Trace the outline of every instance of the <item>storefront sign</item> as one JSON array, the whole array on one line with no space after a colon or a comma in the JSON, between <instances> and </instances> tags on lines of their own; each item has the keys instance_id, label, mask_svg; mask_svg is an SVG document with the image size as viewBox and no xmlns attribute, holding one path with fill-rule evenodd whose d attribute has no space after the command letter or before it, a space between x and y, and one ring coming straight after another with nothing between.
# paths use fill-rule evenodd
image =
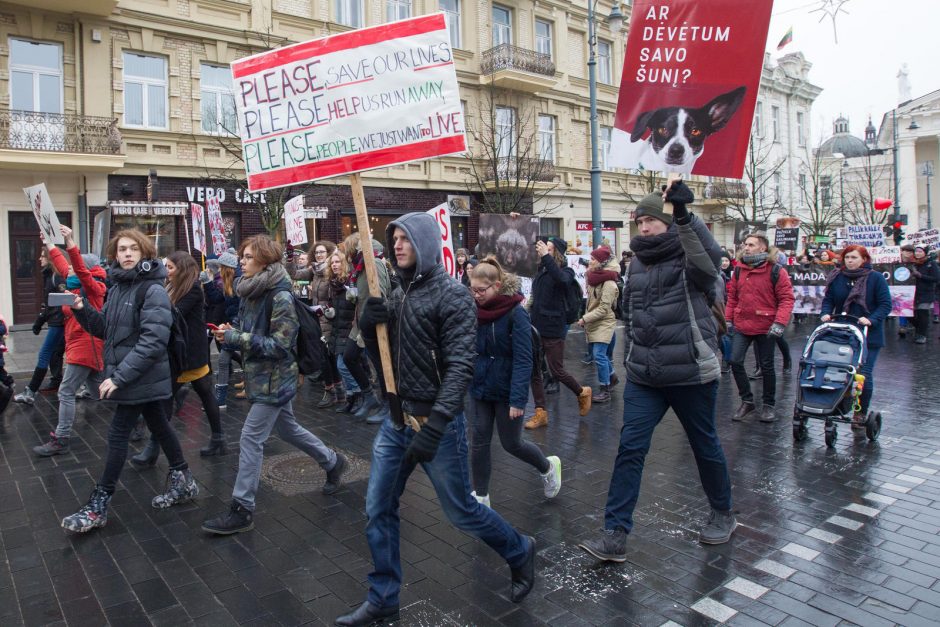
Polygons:
<instances>
[{"instance_id":1,"label":"storefront sign","mask_svg":"<svg viewBox=\"0 0 940 627\"><path fill-rule=\"evenodd\" d=\"M214 254L217 257L224 253L226 249L226 241L219 202L218 198L212 197L207 200L207 215L212 241Z\"/></svg>"},{"instance_id":2,"label":"storefront sign","mask_svg":"<svg viewBox=\"0 0 940 627\"><path fill-rule=\"evenodd\" d=\"M284 206L284 217L287 241L292 245L305 244L308 240L306 230L304 211L304 197L302 194L288 200Z\"/></svg>"},{"instance_id":3,"label":"storefront sign","mask_svg":"<svg viewBox=\"0 0 940 627\"><path fill-rule=\"evenodd\" d=\"M203 203L210 197L214 197L218 199L220 203L225 203L227 198L233 198L235 203L253 205L267 203L265 192L251 193L239 187L235 187L233 192L229 192L223 187L208 187L186 186L187 201Z\"/></svg>"},{"instance_id":4,"label":"storefront sign","mask_svg":"<svg viewBox=\"0 0 940 627\"><path fill-rule=\"evenodd\" d=\"M232 63L236 105L249 189L256 191L466 151L464 124L452 50L443 12L311 40L240 59Z\"/></svg>"},{"instance_id":5,"label":"storefront sign","mask_svg":"<svg viewBox=\"0 0 940 627\"><path fill-rule=\"evenodd\" d=\"M205 222L205 215L203 206L196 203L190 203L193 243L193 247L198 250L205 256L207 252L207 248Z\"/></svg>"},{"instance_id":6,"label":"storefront sign","mask_svg":"<svg viewBox=\"0 0 940 627\"><path fill-rule=\"evenodd\" d=\"M322 206L316 206L314 207L310 207L304 208L304 215L305 219L326 219L328 216L329 208Z\"/></svg>"},{"instance_id":7,"label":"storefront sign","mask_svg":"<svg viewBox=\"0 0 940 627\"><path fill-rule=\"evenodd\" d=\"M189 209L188 203L176 203L172 202L162 203L130 202L119 202L109 201L108 205L113 215L118 216L174 216L185 217Z\"/></svg>"},{"instance_id":8,"label":"storefront sign","mask_svg":"<svg viewBox=\"0 0 940 627\"><path fill-rule=\"evenodd\" d=\"M742 177L760 79L773 0L637 0L633 5L608 165L632 169L717 176L738 179Z\"/></svg>"},{"instance_id":9,"label":"storefront sign","mask_svg":"<svg viewBox=\"0 0 940 627\"><path fill-rule=\"evenodd\" d=\"M593 240L593 223L589 221L576 221L576 238L574 244L569 246L569 251L579 254L583 253L587 254L595 248ZM618 252L618 242L617 229L623 226L622 222L609 222L605 221L601 223L601 234L602 240L600 245L605 245L611 248L615 256Z\"/></svg>"},{"instance_id":10,"label":"storefront sign","mask_svg":"<svg viewBox=\"0 0 940 627\"><path fill-rule=\"evenodd\" d=\"M64 246L64 239L60 230L60 225L44 182L40 184L23 189L33 213L46 242Z\"/></svg>"},{"instance_id":11,"label":"storefront sign","mask_svg":"<svg viewBox=\"0 0 940 627\"><path fill-rule=\"evenodd\" d=\"M441 233L442 239L441 245L442 249L442 261L445 269L452 277L457 278L457 269L453 246L453 241L451 225L451 217L449 203L445 202L426 212L433 216L439 227Z\"/></svg>"}]
</instances>

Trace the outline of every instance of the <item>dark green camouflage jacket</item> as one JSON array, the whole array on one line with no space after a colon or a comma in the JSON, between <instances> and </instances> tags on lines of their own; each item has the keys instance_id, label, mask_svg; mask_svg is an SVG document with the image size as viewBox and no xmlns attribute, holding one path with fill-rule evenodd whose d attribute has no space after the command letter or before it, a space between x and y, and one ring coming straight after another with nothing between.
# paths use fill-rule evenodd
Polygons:
<instances>
[{"instance_id":1,"label":"dark green camouflage jacket","mask_svg":"<svg viewBox=\"0 0 940 627\"><path fill-rule=\"evenodd\" d=\"M264 335L255 334L254 329L262 322L259 318L265 299L265 294L256 299L241 298L238 317L240 328L228 330L225 335L225 344L241 352L245 377L245 388L248 399L253 403L262 403L280 406L291 400L296 394L299 373L294 352L298 335L299 325L290 290L291 285L289 279L283 279L273 290L283 290L274 297L268 333Z\"/></svg>"}]
</instances>

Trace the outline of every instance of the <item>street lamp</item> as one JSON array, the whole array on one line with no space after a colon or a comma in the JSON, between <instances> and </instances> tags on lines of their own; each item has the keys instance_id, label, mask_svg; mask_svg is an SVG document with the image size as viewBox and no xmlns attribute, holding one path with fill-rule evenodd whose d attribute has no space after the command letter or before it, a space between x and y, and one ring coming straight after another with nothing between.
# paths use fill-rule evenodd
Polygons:
<instances>
[{"instance_id":1,"label":"street lamp","mask_svg":"<svg viewBox=\"0 0 940 627\"><path fill-rule=\"evenodd\" d=\"M837 152L833 152L832 156L839 159L843 159L840 165L840 218L844 228L846 224L845 219L844 177L845 169L850 166L844 153Z\"/></svg>"},{"instance_id":2,"label":"street lamp","mask_svg":"<svg viewBox=\"0 0 940 627\"><path fill-rule=\"evenodd\" d=\"M590 114L591 154L591 208L593 239L593 244L596 249L602 242L601 228L602 220L601 197L601 174L599 162L597 99L596 54L596 32L595 11L598 0L588 0L589 52L588 67L589 71ZM623 15L620 9L619 0L615 0L613 8L606 21L614 33L619 32L623 24Z\"/></svg>"},{"instance_id":3,"label":"street lamp","mask_svg":"<svg viewBox=\"0 0 940 627\"><path fill-rule=\"evenodd\" d=\"M934 174L933 169L933 163L930 161L924 161L920 174L925 177L926 181L927 207L927 228L932 229L931 208L931 179Z\"/></svg>"},{"instance_id":4,"label":"street lamp","mask_svg":"<svg viewBox=\"0 0 940 627\"><path fill-rule=\"evenodd\" d=\"M894 223L900 222L899 186L898 165L897 153L898 151L897 112L896 106L892 111L893 154L893 168L894 190Z\"/></svg>"}]
</instances>

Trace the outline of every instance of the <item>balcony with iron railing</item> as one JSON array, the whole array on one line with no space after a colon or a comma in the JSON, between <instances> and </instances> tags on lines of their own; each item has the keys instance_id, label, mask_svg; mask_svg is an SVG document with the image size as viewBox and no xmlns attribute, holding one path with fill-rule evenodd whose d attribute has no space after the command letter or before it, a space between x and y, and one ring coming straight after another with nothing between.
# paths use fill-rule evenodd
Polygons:
<instances>
[{"instance_id":1,"label":"balcony with iron railing","mask_svg":"<svg viewBox=\"0 0 940 627\"><path fill-rule=\"evenodd\" d=\"M116 119L72 114L41 113L17 110L0 111L0 168L13 169L23 169L37 166L55 170L78 169L112 171L123 166L125 156L122 151L122 139Z\"/></svg>"},{"instance_id":2,"label":"balcony with iron railing","mask_svg":"<svg viewBox=\"0 0 940 627\"><path fill-rule=\"evenodd\" d=\"M482 73L480 78L481 84L491 84L496 87L534 93L548 90L555 86L555 65L550 55L522 48L504 43L484 51L482 55L481 66Z\"/></svg>"},{"instance_id":3,"label":"balcony with iron railing","mask_svg":"<svg viewBox=\"0 0 940 627\"><path fill-rule=\"evenodd\" d=\"M487 164L485 180L486 188L490 190L508 186L521 187L528 187L532 189L540 189L554 185L556 177L556 169L553 161L537 159L509 157L498 159Z\"/></svg>"}]
</instances>

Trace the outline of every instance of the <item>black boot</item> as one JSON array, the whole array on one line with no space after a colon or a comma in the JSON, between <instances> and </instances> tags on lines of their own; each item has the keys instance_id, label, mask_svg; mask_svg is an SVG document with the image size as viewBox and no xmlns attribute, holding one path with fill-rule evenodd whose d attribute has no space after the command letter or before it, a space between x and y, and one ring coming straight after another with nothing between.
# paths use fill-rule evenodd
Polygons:
<instances>
[{"instance_id":1,"label":"black boot","mask_svg":"<svg viewBox=\"0 0 940 627\"><path fill-rule=\"evenodd\" d=\"M160 450L159 446L154 437L151 437L144 449L137 455L132 457L130 460L131 465L138 469L144 469L154 466L159 456Z\"/></svg>"},{"instance_id":2,"label":"black boot","mask_svg":"<svg viewBox=\"0 0 940 627\"><path fill-rule=\"evenodd\" d=\"M359 627L377 624L387 621L391 622L399 619L399 605L380 608L371 604L367 600L355 610L345 615L336 618L334 624L341 627Z\"/></svg>"},{"instance_id":3,"label":"black boot","mask_svg":"<svg viewBox=\"0 0 940 627\"><path fill-rule=\"evenodd\" d=\"M520 603L529 593L533 587L535 582L535 557L536 553L535 546L535 539L532 537L528 537L529 545L525 562L519 567L511 570L511 592L510 597L513 603Z\"/></svg>"},{"instance_id":4,"label":"black boot","mask_svg":"<svg viewBox=\"0 0 940 627\"><path fill-rule=\"evenodd\" d=\"M227 454L227 445L223 433L213 433L210 441L207 447L200 449L200 456L204 457L217 456L221 456Z\"/></svg>"},{"instance_id":5,"label":"black boot","mask_svg":"<svg viewBox=\"0 0 940 627\"><path fill-rule=\"evenodd\" d=\"M609 402L611 398L608 385L599 385L599 391L593 395L593 403L605 403Z\"/></svg>"},{"instance_id":6,"label":"black boot","mask_svg":"<svg viewBox=\"0 0 940 627\"><path fill-rule=\"evenodd\" d=\"M346 404L341 408L337 410L340 413L353 414L362 406L363 400L363 396L361 392L356 392L348 395L347 396Z\"/></svg>"},{"instance_id":7,"label":"black boot","mask_svg":"<svg viewBox=\"0 0 940 627\"><path fill-rule=\"evenodd\" d=\"M241 532L250 531L253 527L253 512L249 510L237 502L233 501L230 507L229 511L214 518L206 520L201 527L204 531L218 535L229 535Z\"/></svg>"}]
</instances>

